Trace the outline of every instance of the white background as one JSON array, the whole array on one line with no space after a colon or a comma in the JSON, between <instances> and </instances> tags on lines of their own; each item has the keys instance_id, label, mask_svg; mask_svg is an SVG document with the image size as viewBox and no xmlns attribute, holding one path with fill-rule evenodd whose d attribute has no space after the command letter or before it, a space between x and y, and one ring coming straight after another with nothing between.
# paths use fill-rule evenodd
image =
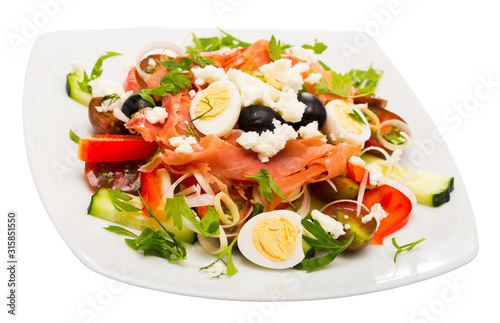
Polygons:
<instances>
[{"instance_id":1,"label":"white background","mask_svg":"<svg viewBox=\"0 0 500 323\"><path fill-rule=\"evenodd\" d=\"M0 266L0 320L11 322L134 322L158 319L163 321L274 322L316 321L321 318L333 322L467 322L481 317L497 317L498 298L495 292L500 286L497 265L497 240L500 223L497 189L500 176L492 155L495 149L500 113L500 53L498 33L500 29L499 8L492 5L493 1L475 0L464 6L457 1L404 0L350 1L252 1L248 0L132 1L111 2L91 0L84 1L27 0L11 2L0 10L1 38L2 140L0 212L0 258L4 265ZM447 143L464 179L475 215L480 242L479 255L470 263L447 274L412 285L370 294L338 299L305 302L261 303L220 301L175 295L143 289L110 280L95 273L86 267L74 256L56 231L40 201L31 176L25 152L22 118L22 94L27 62L35 38L43 33L58 30L142 27L151 26L245 28L298 28L332 30L364 30L374 37L415 92L438 127L444 130ZM9 210L18 212L18 313L15 317L7 314L6 218ZM490 80L491 91L478 93L482 80ZM14 34L20 42L13 44L10 40ZM35 22L39 25L28 30L26 26Z\"/></svg>"}]
</instances>

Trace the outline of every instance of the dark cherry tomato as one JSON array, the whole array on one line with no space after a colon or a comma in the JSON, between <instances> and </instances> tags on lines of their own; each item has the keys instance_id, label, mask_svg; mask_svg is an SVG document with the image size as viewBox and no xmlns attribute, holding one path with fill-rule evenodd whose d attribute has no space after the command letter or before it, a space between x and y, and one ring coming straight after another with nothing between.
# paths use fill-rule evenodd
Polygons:
<instances>
[{"instance_id":1,"label":"dark cherry tomato","mask_svg":"<svg viewBox=\"0 0 500 323\"><path fill-rule=\"evenodd\" d=\"M335 200L344 199L355 199L358 194L360 184L344 175L341 175L331 179L332 184L335 186L336 190L326 181L321 181L309 184L309 186L316 197L325 203L329 203Z\"/></svg>"},{"instance_id":2,"label":"dark cherry tomato","mask_svg":"<svg viewBox=\"0 0 500 323\"><path fill-rule=\"evenodd\" d=\"M140 187L140 173L138 169L141 165L145 163L145 160L133 160L135 161L112 162L85 162L85 174L90 185L96 188L101 187L115 189L119 188L125 192L131 192L136 191L137 187Z\"/></svg>"},{"instance_id":3,"label":"dark cherry tomato","mask_svg":"<svg viewBox=\"0 0 500 323\"><path fill-rule=\"evenodd\" d=\"M128 130L124 127L124 123L120 120L115 117L112 112L101 112L97 111L96 107L101 105L102 97L93 97L89 103L88 113L90 122L95 130L100 134L129 134Z\"/></svg>"},{"instance_id":4,"label":"dark cherry tomato","mask_svg":"<svg viewBox=\"0 0 500 323\"><path fill-rule=\"evenodd\" d=\"M367 246L372 239L377 228L377 220L373 218L365 223L364 224L362 218L369 213L362 207L359 216L357 213L357 204L349 202L339 202L331 205L326 208L323 213L330 216L343 224L345 229L348 224L348 228L343 230L347 232L336 240L343 242L349 240L352 234L356 233L356 236L351 244L346 250L351 251L359 250Z\"/></svg>"},{"instance_id":5,"label":"dark cherry tomato","mask_svg":"<svg viewBox=\"0 0 500 323\"><path fill-rule=\"evenodd\" d=\"M398 120L406 123L400 116L395 113L379 107L369 107L369 110L375 114L378 118L380 123L389 120ZM377 137L376 132L372 128L372 132L370 137L365 143L365 148L375 146L386 150L390 155L393 151L384 147ZM382 158L384 157L380 152L373 150L368 152Z\"/></svg>"}]
</instances>

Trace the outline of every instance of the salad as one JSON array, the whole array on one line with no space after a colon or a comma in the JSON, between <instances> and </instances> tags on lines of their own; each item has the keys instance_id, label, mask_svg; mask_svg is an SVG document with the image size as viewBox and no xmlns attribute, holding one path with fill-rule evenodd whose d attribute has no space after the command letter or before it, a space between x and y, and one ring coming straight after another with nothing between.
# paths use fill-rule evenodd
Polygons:
<instances>
[{"instance_id":1,"label":"salad","mask_svg":"<svg viewBox=\"0 0 500 323\"><path fill-rule=\"evenodd\" d=\"M109 51L98 58L91 72L84 71L82 62L73 62L73 72L68 74L66 88L69 97L86 106L95 134L80 138L72 130L69 135L78 145L78 158L85 163L85 175L94 192L90 199L88 214L113 222L105 229L124 236L128 246L147 255L162 257L170 262L183 261L187 256L186 244L198 243L207 253L215 255L215 261L200 269L230 276L238 272L232 261L232 252L237 249L249 261L263 267L278 269L291 268L311 272L329 266L340 253L357 251L370 245L383 245L385 237L405 226L416 203L436 207L449 201L453 185L452 177L400 165L401 154L412 150L411 127L403 118L386 108L388 101L376 95L377 85L384 73L370 66L343 74L335 72L319 58L328 47L321 42L293 46L277 40L274 36L248 43L222 31L222 36L199 38L193 34L192 44L182 49L168 42L154 43L139 51L134 65L129 68L125 80L108 80L101 77L106 62L121 54ZM396 254L410 250L425 238L400 247L393 238Z\"/></svg>"}]
</instances>

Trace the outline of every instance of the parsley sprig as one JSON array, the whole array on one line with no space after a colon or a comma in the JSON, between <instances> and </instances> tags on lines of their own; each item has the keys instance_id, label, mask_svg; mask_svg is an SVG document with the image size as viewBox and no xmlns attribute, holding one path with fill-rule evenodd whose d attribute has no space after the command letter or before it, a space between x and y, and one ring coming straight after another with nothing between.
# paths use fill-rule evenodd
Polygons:
<instances>
[{"instance_id":1,"label":"parsley sprig","mask_svg":"<svg viewBox=\"0 0 500 323\"><path fill-rule=\"evenodd\" d=\"M352 112L347 114L350 117L356 121L361 124L366 125L365 121L363 119L359 113L355 110L353 108Z\"/></svg>"},{"instance_id":2,"label":"parsley sprig","mask_svg":"<svg viewBox=\"0 0 500 323\"><path fill-rule=\"evenodd\" d=\"M275 194L287 202L295 209L295 205L290 202L282 193L279 186L273 178L269 176L270 172L265 169L261 169L258 174L252 175L245 175L245 177L253 179L258 182L261 192L262 196L269 201L273 201L273 193Z\"/></svg>"},{"instance_id":3,"label":"parsley sprig","mask_svg":"<svg viewBox=\"0 0 500 323\"><path fill-rule=\"evenodd\" d=\"M209 52L218 50L225 47L233 49L234 48L249 47L251 44L236 38L223 30L219 29L225 36L221 37L199 38L193 33L193 42L196 49L200 52Z\"/></svg>"},{"instance_id":4,"label":"parsley sprig","mask_svg":"<svg viewBox=\"0 0 500 323\"><path fill-rule=\"evenodd\" d=\"M270 41L269 42L269 57L273 60L277 60L281 59L281 54L285 52L285 50L291 47L291 45L280 42L282 41L277 41L273 34Z\"/></svg>"},{"instance_id":5,"label":"parsley sprig","mask_svg":"<svg viewBox=\"0 0 500 323\"><path fill-rule=\"evenodd\" d=\"M215 261L208 265L204 267L200 268L200 270L204 270L209 268L215 264L216 262L221 261L226 265L226 273L229 277L237 273L238 271L234 264L232 260L232 249L236 242L238 237L238 235L237 235L230 245L224 249L221 253L219 253L218 257ZM227 256L226 261L223 260L224 256ZM220 276L217 276L213 278L217 278Z\"/></svg>"},{"instance_id":6,"label":"parsley sprig","mask_svg":"<svg viewBox=\"0 0 500 323\"><path fill-rule=\"evenodd\" d=\"M342 75L342 74L331 71L331 82L329 85L323 76L319 83L314 84L315 89L318 94L335 94L344 97L348 97L348 94L351 83L351 75L347 74Z\"/></svg>"},{"instance_id":7,"label":"parsley sprig","mask_svg":"<svg viewBox=\"0 0 500 323\"><path fill-rule=\"evenodd\" d=\"M292 268L299 270L305 270L309 272L315 271L329 264L352 243L356 234L352 234L349 240L343 243L332 238L324 229L318 221L313 222L309 220L303 219L301 223L305 230L315 237L313 238L303 235L303 239L315 250L324 252L328 252L326 255L314 258L306 259Z\"/></svg>"},{"instance_id":8,"label":"parsley sprig","mask_svg":"<svg viewBox=\"0 0 500 323\"><path fill-rule=\"evenodd\" d=\"M423 238L417 241L407 244L400 246L396 243L396 237L392 238L392 242L393 246L397 249L397 251L394 257L394 263L396 263L397 256L401 253L405 251L409 251L411 250L417 245L427 239Z\"/></svg>"},{"instance_id":9,"label":"parsley sprig","mask_svg":"<svg viewBox=\"0 0 500 323\"><path fill-rule=\"evenodd\" d=\"M315 53L316 54L320 54L324 52L328 47L328 46L321 42L317 42L317 39L315 39L315 41L314 45L310 45L306 44L302 45L303 48L308 49L312 49Z\"/></svg>"},{"instance_id":10,"label":"parsley sprig","mask_svg":"<svg viewBox=\"0 0 500 323\"><path fill-rule=\"evenodd\" d=\"M103 71L102 68L103 61L108 58L115 56L121 55L120 53L112 52L106 52L105 54L98 58L91 72L90 77L85 70L84 72L83 80L80 82L78 82L80 89L85 92L90 94L92 93L92 89L90 85L88 83L91 81L96 79L101 76Z\"/></svg>"},{"instance_id":11,"label":"parsley sprig","mask_svg":"<svg viewBox=\"0 0 500 323\"><path fill-rule=\"evenodd\" d=\"M383 73L382 71L373 69L371 64L369 69L365 71L364 70L352 69L349 73L352 79L352 85L360 92L366 94L373 93Z\"/></svg>"}]
</instances>

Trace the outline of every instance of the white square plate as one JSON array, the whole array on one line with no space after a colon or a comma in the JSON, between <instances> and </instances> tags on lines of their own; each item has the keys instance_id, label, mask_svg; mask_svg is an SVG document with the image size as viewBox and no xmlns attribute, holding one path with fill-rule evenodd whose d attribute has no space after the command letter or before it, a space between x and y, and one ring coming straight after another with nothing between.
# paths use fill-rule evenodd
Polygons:
<instances>
[{"instance_id":1,"label":"white square plate","mask_svg":"<svg viewBox=\"0 0 500 323\"><path fill-rule=\"evenodd\" d=\"M83 137L93 132L87 116L87 108L70 99L65 92L66 75L71 71L70 63L76 59L85 62L85 70L90 71L97 58L109 50L124 54L105 61L103 77L124 81L127 63L134 60L138 50L153 42L166 41L182 46L194 32L200 37L222 35L216 30L199 30L152 28L146 29L101 30L60 32L42 35L34 45L27 70L24 94L23 110L26 145L32 174L43 203L56 228L75 255L88 267L108 277L139 286L179 294L223 299L268 301L285 300L306 300L339 297L383 290L416 282L445 273L469 262L478 254L478 243L474 219L464 184L447 147L437 134L436 128L423 107L393 65L374 40L362 33L350 32L317 32L298 30L230 30L231 35L248 42L270 38L273 33L278 40L297 45L314 44L315 38L329 46L320 59L337 72L348 72L351 68L366 69L373 63L373 68L385 71L376 93L389 101L387 109L396 112L409 123L418 149L417 168L455 176L455 188L449 203L437 208L419 205L414 209L407 225L393 235L386 238L384 246L371 245L356 254L343 254L327 267L312 273L293 270L271 270L254 266L236 252L234 262L239 271L235 276L215 280L197 270L213 261L198 246L188 247L188 258L184 264L173 264L155 257L145 257L127 247L122 237L102 229L110 223L88 215L86 211L93 191L87 183L83 172L84 164L76 159L77 146L69 138L70 128ZM411 251L400 255L396 264L392 261L396 250L389 241L395 235L401 245L425 237L426 241Z\"/></svg>"}]
</instances>

